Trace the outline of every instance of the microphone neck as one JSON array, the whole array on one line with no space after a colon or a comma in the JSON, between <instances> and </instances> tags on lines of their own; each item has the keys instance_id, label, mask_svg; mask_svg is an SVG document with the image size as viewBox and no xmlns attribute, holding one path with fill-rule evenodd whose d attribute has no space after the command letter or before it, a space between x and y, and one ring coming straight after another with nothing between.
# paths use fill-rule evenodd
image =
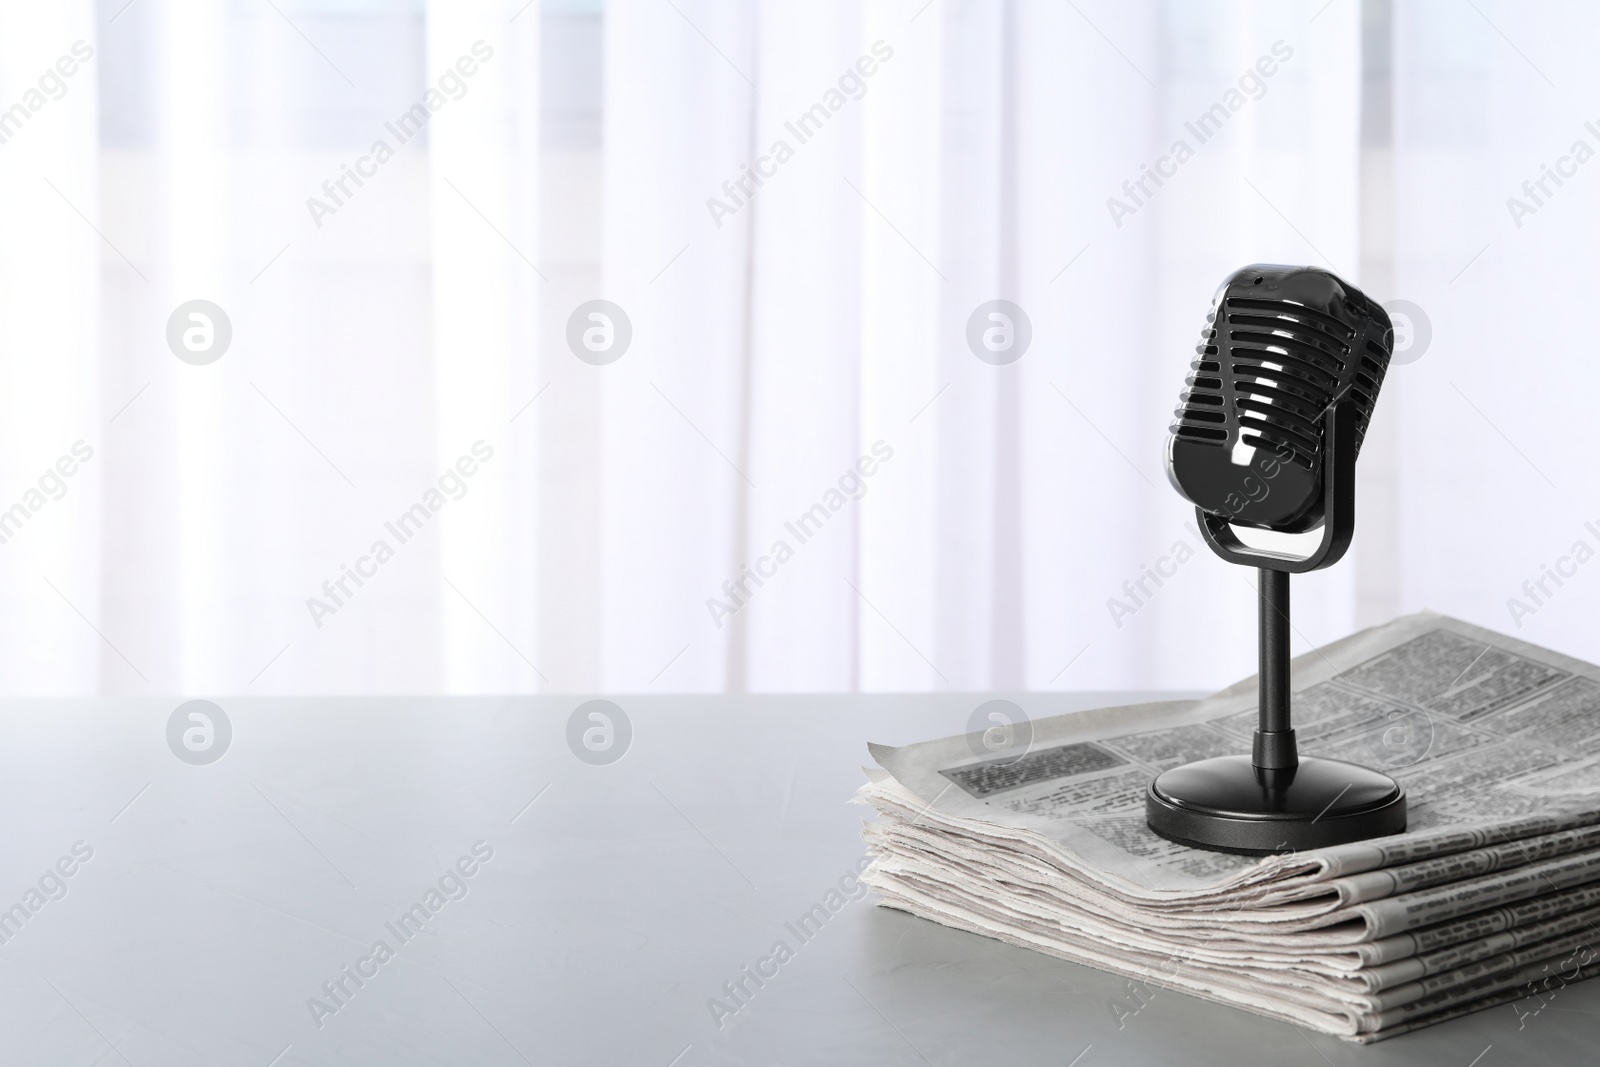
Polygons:
<instances>
[{"instance_id":1,"label":"microphone neck","mask_svg":"<svg viewBox=\"0 0 1600 1067\"><path fill-rule=\"evenodd\" d=\"M1290 710L1290 576L1289 572L1262 567L1258 571L1259 638L1259 721L1253 747L1253 765L1268 770L1292 770L1299 764Z\"/></svg>"}]
</instances>

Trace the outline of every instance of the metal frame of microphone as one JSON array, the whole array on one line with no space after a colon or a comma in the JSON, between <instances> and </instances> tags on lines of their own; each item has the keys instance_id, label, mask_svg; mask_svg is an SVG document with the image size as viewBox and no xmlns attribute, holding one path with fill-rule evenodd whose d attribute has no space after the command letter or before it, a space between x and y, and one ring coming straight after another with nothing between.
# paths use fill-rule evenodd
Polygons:
<instances>
[{"instance_id":1,"label":"metal frame of microphone","mask_svg":"<svg viewBox=\"0 0 1600 1067\"><path fill-rule=\"evenodd\" d=\"M1347 392L1336 395L1321 416L1324 450L1321 466L1322 529L1318 544L1307 556L1295 556L1244 545L1226 516L1197 507L1197 520L1208 545L1226 562L1258 568L1259 650L1259 717L1251 755L1213 757L1173 768L1152 779L1146 794L1146 822L1157 834L1179 843L1209 850L1259 855L1327 846L1403 832L1407 823L1405 790L1388 775L1344 761L1299 755L1291 720L1289 575L1317 570L1337 563L1352 543L1355 517L1355 472L1360 412ZM1270 482L1282 458L1267 457L1257 469ZM1271 487L1260 483L1263 500Z\"/></svg>"}]
</instances>

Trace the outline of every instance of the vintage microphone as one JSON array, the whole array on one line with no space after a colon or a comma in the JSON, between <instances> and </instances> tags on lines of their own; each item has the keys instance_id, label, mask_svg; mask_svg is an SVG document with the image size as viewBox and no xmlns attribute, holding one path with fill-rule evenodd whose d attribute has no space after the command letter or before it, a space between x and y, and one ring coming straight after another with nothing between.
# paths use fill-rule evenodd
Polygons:
<instances>
[{"instance_id":1,"label":"vintage microphone","mask_svg":"<svg viewBox=\"0 0 1600 1067\"><path fill-rule=\"evenodd\" d=\"M1145 801L1150 829L1172 841L1210 850L1254 854L1313 848L1401 832L1407 823L1403 788L1384 774L1346 762L1298 755L1291 721L1289 575L1327 567L1343 556L1354 534L1354 466L1392 351L1393 329L1385 310L1339 277L1318 268L1257 264L1234 273L1217 292L1168 440L1168 476L1175 488L1196 506L1201 532L1222 559L1259 569L1259 722L1252 754L1211 758L1170 769L1151 781ZM1247 547L1234 531L1233 525L1291 533L1322 530L1316 549L1304 557Z\"/></svg>"}]
</instances>

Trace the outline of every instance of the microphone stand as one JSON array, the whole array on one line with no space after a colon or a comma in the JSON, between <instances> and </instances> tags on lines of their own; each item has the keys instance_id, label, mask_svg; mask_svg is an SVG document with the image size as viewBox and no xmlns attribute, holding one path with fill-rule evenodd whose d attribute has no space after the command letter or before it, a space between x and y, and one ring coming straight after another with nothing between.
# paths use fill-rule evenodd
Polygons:
<instances>
[{"instance_id":1,"label":"microphone stand","mask_svg":"<svg viewBox=\"0 0 1600 1067\"><path fill-rule=\"evenodd\" d=\"M1290 575L1323 568L1341 559L1353 538L1357 408L1348 398L1333 403L1324 415L1324 439L1328 446L1322 465L1325 517L1322 537L1312 553L1302 558L1245 546L1224 517L1196 509L1201 530L1210 547L1225 561L1258 569L1259 646L1258 723L1250 756L1222 756L1169 769L1151 782L1146 797L1146 823L1159 835L1182 844L1213 850L1256 855L1320 847L1403 832L1406 824L1405 790L1388 775L1340 760L1299 756L1292 724L1290 689Z\"/></svg>"},{"instance_id":2,"label":"microphone stand","mask_svg":"<svg viewBox=\"0 0 1600 1067\"><path fill-rule=\"evenodd\" d=\"M1289 572L1263 567L1258 570L1259 648L1258 696L1259 722L1253 743L1252 764L1265 770L1294 772L1298 765L1298 754L1291 722L1290 697L1290 595Z\"/></svg>"}]
</instances>

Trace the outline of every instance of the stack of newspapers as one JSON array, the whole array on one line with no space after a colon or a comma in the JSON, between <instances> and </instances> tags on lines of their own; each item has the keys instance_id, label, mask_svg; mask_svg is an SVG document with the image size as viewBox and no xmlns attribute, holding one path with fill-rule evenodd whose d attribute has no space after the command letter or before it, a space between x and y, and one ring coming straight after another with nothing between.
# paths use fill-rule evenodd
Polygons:
<instances>
[{"instance_id":1,"label":"stack of newspapers","mask_svg":"<svg viewBox=\"0 0 1600 1067\"><path fill-rule=\"evenodd\" d=\"M1256 721L1254 681L1245 681L1208 699L1095 710L1031 721L998 701L985 731L902 747L871 746L879 766L857 796L880 816L863 830L874 860L865 877L886 907L1127 976L1123 1011L1135 1012L1156 988L1174 989L1365 1044L1500 1004L1533 1011L1567 984L1600 972L1600 668L1441 616L1422 613L1362 633L1294 661L1294 721L1302 752L1364 763L1397 777L1408 791L1409 829L1396 837L1263 858L1202 851L1167 842L1144 824L1144 791L1154 774L1189 760L1248 751Z\"/></svg>"}]
</instances>

